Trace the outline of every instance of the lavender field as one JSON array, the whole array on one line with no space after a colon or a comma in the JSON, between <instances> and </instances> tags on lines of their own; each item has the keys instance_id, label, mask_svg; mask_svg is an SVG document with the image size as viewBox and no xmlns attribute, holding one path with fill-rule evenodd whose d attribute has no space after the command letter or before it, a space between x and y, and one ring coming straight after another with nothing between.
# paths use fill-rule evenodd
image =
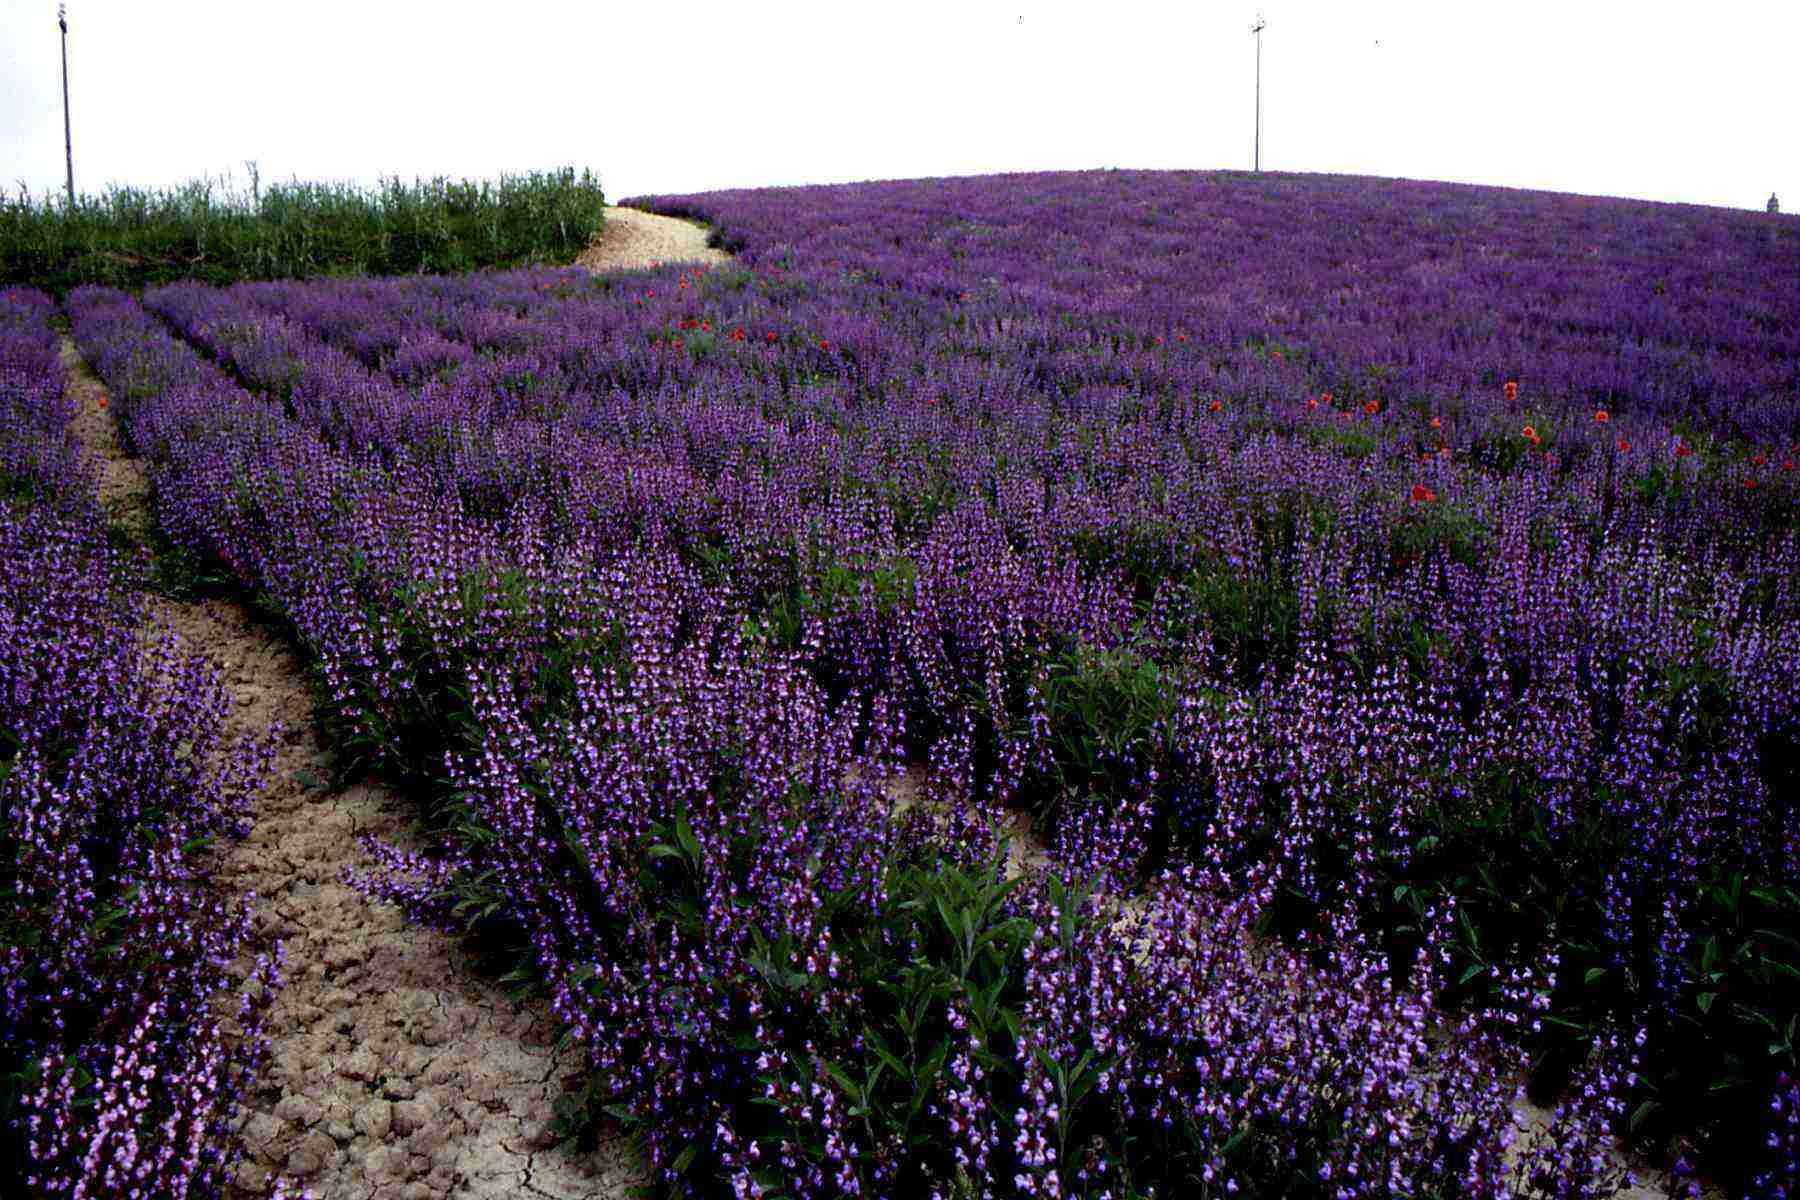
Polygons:
<instances>
[{"instance_id":1,"label":"lavender field","mask_svg":"<svg viewBox=\"0 0 1800 1200\"><path fill-rule=\"evenodd\" d=\"M507 982L544 997L582 1056L585 1081L557 1114L573 1145L629 1130L667 1194L702 1196L1611 1196L1629 1163L1734 1196L1793 1196L1800 1154L1800 228L1791 217L1335 176L1090 172L649 197L639 206L706 221L733 262L593 277L578 269L71 291L63 305L77 349L107 383L121 435L148 467L165 554L259 602L305 652L343 779L373 770L417 797L432 850L376 842L360 893L463 936ZM237 1159L230 1106L252 1072L275 961L229 976L249 916L189 885L194 839L231 836L267 751L220 743L205 673L134 654L136 558L109 544L62 397L49 300L20 288L0 296L0 629L27 652L0 658L5 1120L36 1193L75 1194L100 1148L130 1144L145 1190L96 1186L84 1195L210 1193ZM74 1021L79 991L107 996L104 1019ZM149 694L139 676L186 680L175 702ZM146 1044L173 1064L143 1076Z\"/></svg>"}]
</instances>

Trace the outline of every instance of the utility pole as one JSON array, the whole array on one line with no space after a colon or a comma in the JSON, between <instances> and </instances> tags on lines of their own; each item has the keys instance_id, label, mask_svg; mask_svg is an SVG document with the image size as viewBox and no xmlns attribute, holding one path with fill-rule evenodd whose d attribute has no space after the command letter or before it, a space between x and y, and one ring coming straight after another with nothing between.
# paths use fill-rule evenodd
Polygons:
<instances>
[{"instance_id":1,"label":"utility pole","mask_svg":"<svg viewBox=\"0 0 1800 1200\"><path fill-rule=\"evenodd\" d=\"M58 3L58 19L62 42L62 77L65 124L65 151L67 174L67 194L69 207L72 211L76 203L73 179L72 156L72 144L70 124L67 58L67 35L66 4Z\"/></svg>"},{"instance_id":2,"label":"utility pole","mask_svg":"<svg viewBox=\"0 0 1800 1200\"><path fill-rule=\"evenodd\" d=\"M1260 71L1262 40L1262 34L1267 22L1259 15L1251 30L1256 37L1256 67L1254 169L1260 174L1260 139L1261 117L1260 92Z\"/></svg>"}]
</instances>

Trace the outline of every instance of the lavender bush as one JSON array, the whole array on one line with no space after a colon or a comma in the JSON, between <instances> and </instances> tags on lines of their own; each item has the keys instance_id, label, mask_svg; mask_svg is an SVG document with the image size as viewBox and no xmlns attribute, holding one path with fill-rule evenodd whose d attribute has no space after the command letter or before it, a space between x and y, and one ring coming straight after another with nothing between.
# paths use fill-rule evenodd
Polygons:
<instances>
[{"instance_id":1,"label":"lavender bush","mask_svg":"<svg viewBox=\"0 0 1800 1200\"><path fill-rule=\"evenodd\" d=\"M0 384L5 399L0 405L0 498L16 503L39 503L62 509L77 508L90 501L91 485L88 472L66 429L73 412L63 395L58 343L47 325L55 308L45 295L29 289L13 288L0 291Z\"/></svg>"},{"instance_id":2,"label":"lavender bush","mask_svg":"<svg viewBox=\"0 0 1800 1200\"><path fill-rule=\"evenodd\" d=\"M77 341L104 373L152 381L122 415L151 466L164 527L277 607L313 656L326 709L360 759L418 782L442 853L384 856L362 887L519 952L591 1057L586 1106L638 1127L665 1183L691 1192L1029 1194L1606 1194L1605 1129L1692 1154L1743 1190L1780 1188L1796 1008L1795 654L1795 264L1784 230L1757 217L1376 181L1091 173L728 194L657 202L712 219L739 263L588 279L575 271L265 284L71 296ZM1030 812L1054 848L1050 877L998 890L995 831L1005 810ZM1521 1149L1505 1112L1528 1061L1539 1095L1565 1098L1557 1126ZM922 800L897 819L884 790L903 768ZM1120 927L1121 898L1142 890L1144 932Z\"/></svg>"},{"instance_id":3,"label":"lavender bush","mask_svg":"<svg viewBox=\"0 0 1800 1200\"><path fill-rule=\"evenodd\" d=\"M249 909L211 892L201 853L207 842L238 831L244 807L265 772L271 745L229 742L223 729L230 698L212 669L184 652L172 632L155 630L131 589L138 565L110 550L85 457L73 440L48 300L34 292L0 292L0 428L21 434L6 446L7 501L0 514L0 788L0 1163L0 1187L9 1193L49 1196L215 1195L234 1167L236 1103L265 1052L262 1024L279 973L271 957L245 964Z\"/></svg>"}]
</instances>

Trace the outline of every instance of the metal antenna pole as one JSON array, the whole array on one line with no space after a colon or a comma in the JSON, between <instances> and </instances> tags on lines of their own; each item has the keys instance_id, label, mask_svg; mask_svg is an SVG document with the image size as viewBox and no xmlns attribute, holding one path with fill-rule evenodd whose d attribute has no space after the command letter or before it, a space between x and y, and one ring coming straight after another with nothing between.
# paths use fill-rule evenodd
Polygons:
<instances>
[{"instance_id":1,"label":"metal antenna pole","mask_svg":"<svg viewBox=\"0 0 1800 1200\"><path fill-rule=\"evenodd\" d=\"M62 77L65 121L65 151L67 174L67 193L69 206L72 210L76 203L73 179L72 156L72 144L70 123L67 57L67 34L66 5L59 3L58 10L58 18L62 41Z\"/></svg>"},{"instance_id":2,"label":"metal antenna pole","mask_svg":"<svg viewBox=\"0 0 1800 1200\"><path fill-rule=\"evenodd\" d=\"M1254 170L1260 173L1260 137L1261 117L1260 94L1260 70L1262 39L1262 33L1266 23L1260 15L1251 31L1256 37L1256 68Z\"/></svg>"}]
</instances>

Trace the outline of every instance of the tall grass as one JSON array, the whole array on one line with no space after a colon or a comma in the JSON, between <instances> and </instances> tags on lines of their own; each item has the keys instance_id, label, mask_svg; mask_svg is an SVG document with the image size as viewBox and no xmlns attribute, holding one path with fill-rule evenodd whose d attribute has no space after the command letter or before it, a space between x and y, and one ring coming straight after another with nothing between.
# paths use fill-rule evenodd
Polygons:
<instances>
[{"instance_id":1,"label":"tall grass","mask_svg":"<svg viewBox=\"0 0 1800 1200\"><path fill-rule=\"evenodd\" d=\"M0 199L0 286L28 284L59 294L87 282L132 289L184 279L221 283L250 278L461 271L483 267L569 261L587 245L602 223L603 192L592 172L565 169L503 176L497 182L386 179L371 189L352 184L292 182L261 188L253 172L248 194L224 181L198 180L165 191L116 186L98 196L84 195L74 204L24 193Z\"/></svg>"}]
</instances>

